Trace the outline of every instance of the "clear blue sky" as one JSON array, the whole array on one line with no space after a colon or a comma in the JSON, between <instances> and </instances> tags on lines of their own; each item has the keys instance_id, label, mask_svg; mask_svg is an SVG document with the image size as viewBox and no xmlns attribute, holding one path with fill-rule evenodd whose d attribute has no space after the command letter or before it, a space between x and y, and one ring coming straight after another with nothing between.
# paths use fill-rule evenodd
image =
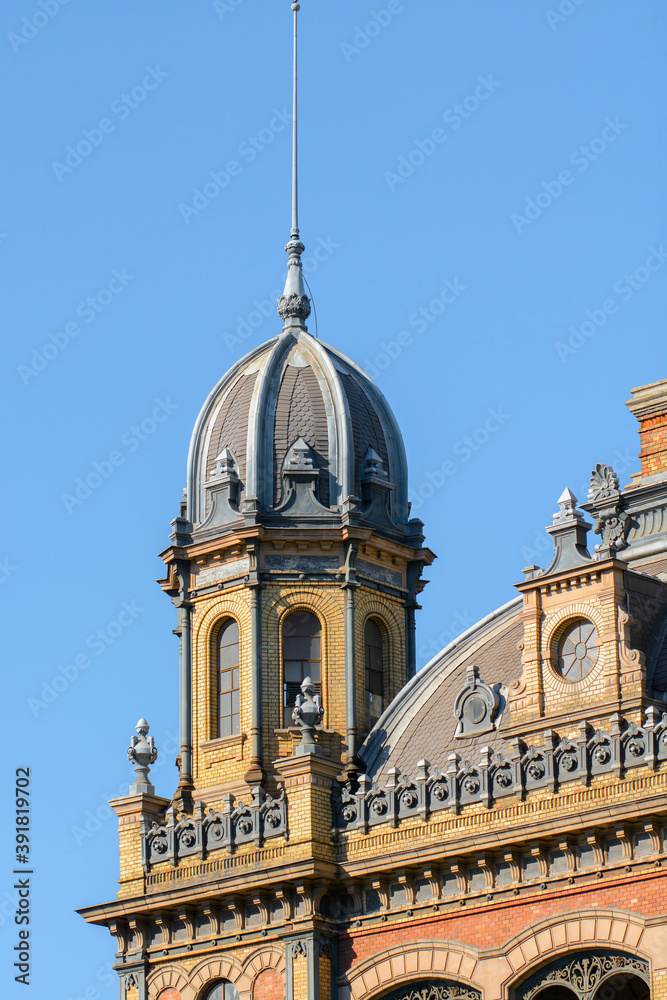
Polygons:
<instances>
[{"instance_id":1,"label":"clear blue sky","mask_svg":"<svg viewBox=\"0 0 667 1000\"><path fill-rule=\"evenodd\" d=\"M177 732L177 646L174 610L154 582L182 489L190 431L206 394L233 361L280 329L269 300L282 285L289 225L290 0L143 1L5 0L0 15L0 57L4 95L0 241L5 339L3 375L5 504L0 577L9 736L4 741L0 992L8 997L25 995L12 980L13 773L21 765L33 768L33 994L48 1000L115 998L111 935L83 924L73 908L114 897L118 835L105 803L132 779L125 752L137 718L146 714L163 755L154 777L160 795L175 790L174 739ZM404 430L414 500L437 558L424 595L417 642L422 663L463 628L512 597L525 563L548 561L544 529L566 484L581 498L595 461L614 463L625 483L637 466L636 423L623 405L632 387L665 376L665 44L667 12L663 4L606 0L500 3L495 0L303 0L301 19L302 231L321 335L376 375ZM56 675L65 679L50 706L35 706ZM76 497L77 481L98 472L99 486Z\"/></svg>"}]
</instances>

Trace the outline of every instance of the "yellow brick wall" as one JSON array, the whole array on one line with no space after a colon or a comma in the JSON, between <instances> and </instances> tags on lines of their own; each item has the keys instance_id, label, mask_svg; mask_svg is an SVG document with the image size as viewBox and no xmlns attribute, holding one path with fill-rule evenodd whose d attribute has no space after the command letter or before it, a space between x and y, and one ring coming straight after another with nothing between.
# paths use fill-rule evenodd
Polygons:
<instances>
[{"instance_id":1,"label":"yellow brick wall","mask_svg":"<svg viewBox=\"0 0 667 1000\"><path fill-rule=\"evenodd\" d=\"M300 955L296 955L293 960L293 1000L311 1000L308 995L307 972L307 959Z\"/></svg>"}]
</instances>

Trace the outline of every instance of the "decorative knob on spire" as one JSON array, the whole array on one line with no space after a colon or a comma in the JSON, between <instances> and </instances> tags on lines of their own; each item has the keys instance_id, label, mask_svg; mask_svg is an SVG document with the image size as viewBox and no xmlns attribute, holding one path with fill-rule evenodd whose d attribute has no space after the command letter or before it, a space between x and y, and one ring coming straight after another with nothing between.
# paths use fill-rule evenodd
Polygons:
<instances>
[{"instance_id":1,"label":"decorative knob on spire","mask_svg":"<svg viewBox=\"0 0 667 1000\"><path fill-rule=\"evenodd\" d=\"M289 256L288 263L288 272L284 291L278 303L278 313L284 324L283 330L296 329L307 332L305 321L311 313L310 301L305 292L301 257L305 248L299 237L298 214L298 140L297 117L297 14L300 9L299 3L295 1L291 6L294 16L293 81L293 143L292 166L292 220L291 237L285 248Z\"/></svg>"}]
</instances>

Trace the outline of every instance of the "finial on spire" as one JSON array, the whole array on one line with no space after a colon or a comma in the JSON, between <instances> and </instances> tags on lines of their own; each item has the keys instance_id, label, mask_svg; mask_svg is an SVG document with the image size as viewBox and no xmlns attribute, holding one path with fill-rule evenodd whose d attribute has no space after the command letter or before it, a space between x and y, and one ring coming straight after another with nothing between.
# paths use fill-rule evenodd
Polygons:
<instances>
[{"instance_id":1,"label":"finial on spire","mask_svg":"<svg viewBox=\"0 0 667 1000\"><path fill-rule=\"evenodd\" d=\"M284 248L289 255L288 264L288 272L284 291L278 303L278 312L284 324L284 330L297 328L307 332L305 321L311 312L310 301L305 292L301 256L305 248L299 237L298 214L298 139L297 116L297 16L300 6L296 0L290 6L294 13L293 46L293 132L292 155L292 223L290 240Z\"/></svg>"}]
</instances>

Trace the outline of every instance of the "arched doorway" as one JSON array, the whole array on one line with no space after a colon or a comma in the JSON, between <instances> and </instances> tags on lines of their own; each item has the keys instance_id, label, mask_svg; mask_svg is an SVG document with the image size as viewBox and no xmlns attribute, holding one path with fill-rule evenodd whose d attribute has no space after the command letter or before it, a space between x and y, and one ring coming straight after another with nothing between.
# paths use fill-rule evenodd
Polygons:
<instances>
[{"instance_id":1,"label":"arched doorway","mask_svg":"<svg viewBox=\"0 0 667 1000\"><path fill-rule=\"evenodd\" d=\"M481 992L449 980L429 980L408 983L387 993L380 994L377 1000L481 1000Z\"/></svg>"},{"instance_id":2,"label":"arched doorway","mask_svg":"<svg viewBox=\"0 0 667 1000\"><path fill-rule=\"evenodd\" d=\"M619 952L595 950L584 952L571 953L533 973L527 980L515 987L514 994L515 1000L650 1000L650 970L647 962L642 959Z\"/></svg>"}]
</instances>

